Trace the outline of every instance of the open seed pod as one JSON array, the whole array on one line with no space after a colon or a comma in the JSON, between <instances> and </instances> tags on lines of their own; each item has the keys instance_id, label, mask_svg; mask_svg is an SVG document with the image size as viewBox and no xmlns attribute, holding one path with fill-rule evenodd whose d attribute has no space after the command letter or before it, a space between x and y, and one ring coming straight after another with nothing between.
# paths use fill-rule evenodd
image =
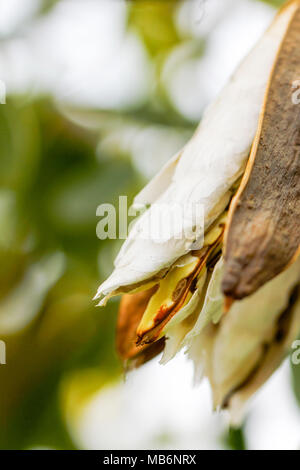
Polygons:
<instances>
[{"instance_id":1,"label":"open seed pod","mask_svg":"<svg viewBox=\"0 0 300 470\"><path fill-rule=\"evenodd\" d=\"M111 296L123 294L117 329L117 349L122 359L135 368L163 350L162 363L168 362L183 346L194 363L196 379L206 375L211 383L215 408L228 408L235 424L241 419L245 403L279 365L288 352L291 343L300 330L300 260L299 256L300 174L300 107L292 99L293 83L300 75L300 0L292 0L281 10L268 30L243 62L214 103L208 108L194 136L181 152L172 159L135 199L136 204L144 203L151 207L136 221L116 260L114 273L99 287L96 297L102 306ZM188 210L174 225L164 220L167 235L160 239L149 236L146 228L150 222L158 227L161 219L160 205L171 208L175 203L186 207L201 206L204 218L194 231L195 221Z\"/></svg>"}]
</instances>

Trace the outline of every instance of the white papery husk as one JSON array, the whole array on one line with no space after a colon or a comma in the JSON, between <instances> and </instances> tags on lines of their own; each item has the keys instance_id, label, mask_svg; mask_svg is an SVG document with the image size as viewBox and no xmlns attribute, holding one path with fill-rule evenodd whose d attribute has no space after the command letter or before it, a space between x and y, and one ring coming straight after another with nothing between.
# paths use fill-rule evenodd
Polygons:
<instances>
[{"instance_id":1,"label":"white papery husk","mask_svg":"<svg viewBox=\"0 0 300 470\"><path fill-rule=\"evenodd\" d=\"M199 206L203 209L205 232L224 210L231 198L233 186L243 173L258 124L260 111L268 81L276 55L296 5L292 3L280 12L269 29L241 65L215 101L206 111L200 125L192 139L179 154L175 156L135 199L135 205L152 205L137 221L124 244L115 262L115 269L110 277L99 287L96 298L105 297L99 305L103 305L110 296L122 292L122 288L127 287L127 291L145 282L169 267L192 248L195 239L180 236L181 232L192 233L195 222L190 210L186 210L181 219L169 224L168 220L164 221L164 233L168 235L160 239L153 238L148 232L150 224L152 228L162 224L159 206L172 207L179 205L183 208Z\"/></svg>"},{"instance_id":2,"label":"white papery husk","mask_svg":"<svg viewBox=\"0 0 300 470\"><path fill-rule=\"evenodd\" d=\"M194 361L195 369L195 381L200 380L204 374L209 379L213 395L214 408L223 407L225 402L229 410L232 424L237 425L242 421L246 409L244 404L269 377L279 365L289 350L292 342L300 332L300 300L293 307L291 313L291 321L286 335L283 341L279 342L274 341L278 320L289 304L290 295L294 287L300 284L300 257L288 269L263 286L254 294L240 301L236 301L226 314L222 314L220 282L218 278L222 270L222 260L216 267L215 284L212 283L206 294L205 307L201 310L197 322L179 346L188 345L188 356ZM268 348L264 350L267 344Z\"/></svg>"},{"instance_id":3,"label":"white papery husk","mask_svg":"<svg viewBox=\"0 0 300 470\"><path fill-rule=\"evenodd\" d=\"M166 343L161 363L165 364L171 359L186 345L187 345L194 336L199 334L205 326L211 322L217 323L222 315L224 298L221 292L221 279L223 272L223 258L221 258L214 267L212 275L203 277L198 281L196 290L188 304L175 315L163 330L166 337Z\"/></svg>"},{"instance_id":4,"label":"white papery husk","mask_svg":"<svg viewBox=\"0 0 300 470\"><path fill-rule=\"evenodd\" d=\"M187 304L182 308L179 311L167 324L162 333L166 338L166 342L163 354L160 363L165 364L175 356L178 351L182 348L184 338L191 329L195 316L199 310L202 300L205 295L205 286L207 278L207 271L205 269L198 281L196 290Z\"/></svg>"}]
</instances>

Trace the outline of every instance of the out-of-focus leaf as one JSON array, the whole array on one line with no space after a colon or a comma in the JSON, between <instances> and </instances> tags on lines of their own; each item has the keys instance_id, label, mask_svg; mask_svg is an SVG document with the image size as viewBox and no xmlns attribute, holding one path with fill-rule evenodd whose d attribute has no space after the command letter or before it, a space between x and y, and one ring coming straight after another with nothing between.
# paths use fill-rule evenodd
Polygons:
<instances>
[{"instance_id":1,"label":"out-of-focus leaf","mask_svg":"<svg viewBox=\"0 0 300 470\"><path fill-rule=\"evenodd\" d=\"M7 328L0 330L0 336L7 346L7 364L0 368L0 417L1 423L0 448L46 447L73 448L65 423L66 415L59 392L61 380L74 371L95 368L110 377L120 374L120 365L113 351L116 303L100 316L92 301L99 278L97 258L101 243L96 237L96 206L103 200L114 203L114 194L132 192L131 185L136 187L135 172L125 159L116 159L113 166L100 160L96 153L97 137L62 117L46 100L26 104L21 100L8 101L7 105L0 108L0 163L1 173L0 211L2 227L0 239L0 303L6 306L1 317ZM46 257L51 252L64 252L65 270L62 275L59 259ZM14 318L21 327L15 332L11 327ZM62 203L66 211L64 220L59 208ZM8 298L12 308L7 307Z\"/></svg>"},{"instance_id":2,"label":"out-of-focus leaf","mask_svg":"<svg viewBox=\"0 0 300 470\"><path fill-rule=\"evenodd\" d=\"M142 38L144 43L149 51L153 55L160 54L165 52L176 44L179 40L179 38L174 25L174 14L179 0L165 0L161 1L153 0L137 0L132 2L129 15L129 26L136 30Z\"/></svg>"},{"instance_id":3,"label":"out-of-focus leaf","mask_svg":"<svg viewBox=\"0 0 300 470\"><path fill-rule=\"evenodd\" d=\"M247 448L243 428L230 428L228 431L227 435L225 437L225 444L229 449L236 450L246 450Z\"/></svg>"},{"instance_id":4,"label":"out-of-focus leaf","mask_svg":"<svg viewBox=\"0 0 300 470\"><path fill-rule=\"evenodd\" d=\"M91 280L82 266L74 277L71 268L52 290L40 317L36 319L31 328L14 338L3 337L7 345L7 365L0 368L0 379L3 386L0 390L0 415L2 430L0 437L0 448L19 448L52 445L59 448L71 448L63 423L66 411L59 393L61 380L78 370L96 368L108 381L117 377L120 372L120 364L111 347L114 339L116 304L112 304L100 317L90 300L92 295ZM96 389L89 387L90 392ZM26 430L30 421L30 429ZM55 426L59 426L57 434ZM97 386L101 386L100 381Z\"/></svg>"},{"instance_id":5,"label":"out-of-focus leaf","mask_svg":"<svg viewBox=\"0 0 300 470\"><path fill-rule=\"evenodd\" d=\"M44 448L70 450L74 449L75 446L71 439L65 422L65 418L60 407L60 402L57 390L61 372L54 369L47 377L36 386L32 392L25 396L21 404L21 408L17 408L15 413L11 417L5 430L5 434L1 434L0 443L0 449L11 449Z\"/></svg>"},{"instance_id":6,"label":"out-of-focus leaf","mask_svg":"<svg viewBox=\"0 0 300 470\"><path fill-rule=\"evenodd\" d=\"M49 208L49 215L55 227L67 231L73 231L77 233L95 228L96 214L97 206L102 203L109 203L116 202L116 194L127 194L133 179L134 174L128 163L115 161L113 165L106 164L83 171L72 171L71 167L68 174L64 174L62 179L60 177L45 195L45 207Z\"/></svg>"},{"instance_id":7,"label":"out-of-focus leaf","mask_svg":"<svg viewBox=\"0 0 300 470\"><path fill-rule=\"evenodd\" d=\"M265 3L267 3L277 8L278 8L283 5L286 1L287 0L259 0L262 1Z\"/></svg>"},{"instance_id":8,"label":"out-of-focus leaf","mask_svg":"<svg viewBox=\"0 0 300 470\"><path fill-rule=\"evenodd\" d=\"M19 191L25 191L32 182L36 174L36 171L40 156L40 139L38 118L33 104L20 104L15 100L8 99L7 104L0 107L0 146L1 150L0 157L0 187L7 188Z\"/></svg>"},{"instance_id":9,"label":"out-of-focus leaf","mask_svg":"<svg viewBox=\"0 0 300 470\"><path fill-rule=\"evenodd\" d=\"M60 0L42 0L41 6L39 10L39 14L44 14L42 15L49 13L50 10L58 4Z\"/></svg>"},{"instance_id":10,"label":"out-of-focus leaf","mask_svg":"<svg viewBox=\"0 0 300 470\"><path fill-rule=\"evenodd\" d=\"M64 266L64 257L62 253L55 253L33 265L26 271L23 278L19 283L0 303L0 334L5 336L15 334L26 327L34 318L38 313L42 303L48 291L59 278L63 272Z\"/></svg>"}]
</instances>

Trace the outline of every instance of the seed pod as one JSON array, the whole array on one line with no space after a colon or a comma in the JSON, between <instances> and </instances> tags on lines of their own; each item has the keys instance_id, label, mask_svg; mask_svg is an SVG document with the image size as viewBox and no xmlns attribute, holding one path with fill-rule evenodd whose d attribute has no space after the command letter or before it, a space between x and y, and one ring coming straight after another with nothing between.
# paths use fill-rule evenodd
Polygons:
<instances>
[{"instance_id":1,"label":"seed pod","mask_svg":"<svg viewBox=\"0 0 300 470\"><path fill-rule=\"evenodd\" d=\"M298 3L294 0L285 7L276 17L273 23L247 57L243 61L215 101L206 110L197 131L181 152L168 162L160 172L135 199L138 207L142 204L150 205L149 209L144 212L133 227L115 262L115 269L111 275L99 288L95 298L100 300L99 305L104 305L107 300L114 295L131 291L151 280L159 278L181 257L191 251L198 237L194 231L195 223L194 210L189 209L198 207L203 209L203 217L199 217L199 229L197 233L201 236L202 228L207 232L226 208L235 190L236 181L243 175L257 128L259 116L273 64L279 48ZM171 216L173 209L181 208L176 217L163 217L166 206ZM164 232L162 237L153 234ZM195 234L194 238L185 234Z\"/></svg>"},{"instance_id":2,"label":"seed pod","mask_svg":"<svg viewBox=\"0 0 300 470\"><path fill-rule=\"evenodd\" d=\"M224 294L230 299L241 299L251 294L286 268L299 254L300 234L299 226L300 214L300 104L296 104L293 99L293 84L300 76L300 2L293 2L296 6L276 59L261 114L259 126L246 171L239 190L230 207L228 228L226 233L225 258L225 271L222 287Z\"/></svg>"}]
</instances>

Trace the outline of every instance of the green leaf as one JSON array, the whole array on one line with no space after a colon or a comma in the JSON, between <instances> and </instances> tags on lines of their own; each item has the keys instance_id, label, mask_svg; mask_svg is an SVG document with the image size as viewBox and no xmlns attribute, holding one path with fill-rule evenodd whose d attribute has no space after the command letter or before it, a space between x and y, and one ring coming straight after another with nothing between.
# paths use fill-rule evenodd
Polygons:
<instances>
[{"instance_id":1,"label":"green leaf","mask_svg":"<svg viewBox=\"0 0 300 470\"><path fill-rule=\"evenodd\" d=\"M228 432L227 436L225 438L225 443L227 448L234 450L245 450L247 449L245 437L243 428L233 428L231 427Z\"/></svg>"}]
</instances>

